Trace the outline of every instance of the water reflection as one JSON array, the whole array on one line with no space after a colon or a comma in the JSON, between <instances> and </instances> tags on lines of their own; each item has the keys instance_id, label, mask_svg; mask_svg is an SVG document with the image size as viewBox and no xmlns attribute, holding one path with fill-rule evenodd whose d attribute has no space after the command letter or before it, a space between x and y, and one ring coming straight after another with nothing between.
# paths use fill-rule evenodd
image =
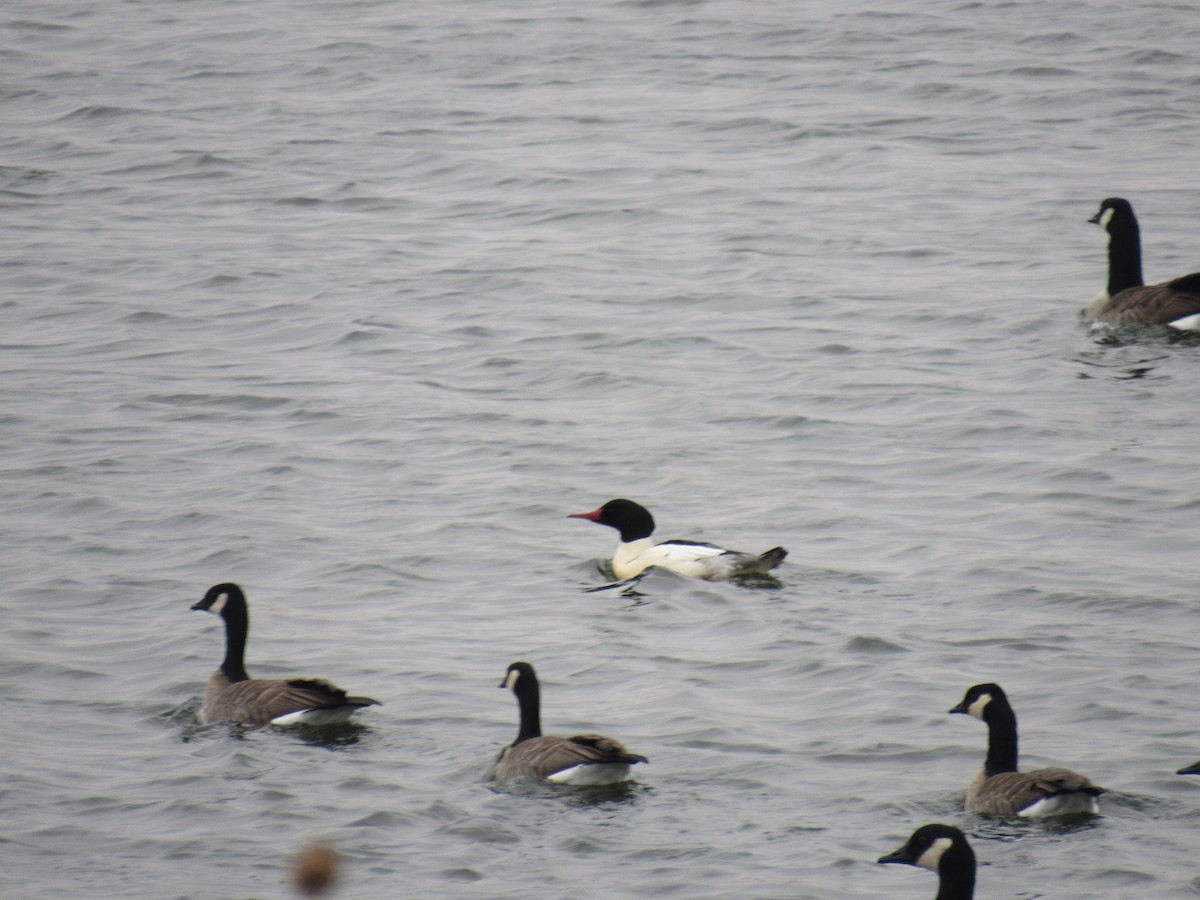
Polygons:
<instances>
[{"instance_id":1,"label":"water reflection","mask_svg":"<svg viewBox=\"0 0 1200 900\"><path fill-rule=\"evenodd\" d=\"M1058 837L1085 833L1100 828L1104 821L1104 815L1081 814L1055 817L1047 819L992 819L980 816L970 816L974 821L963 824L963 829L973 840L1006 843L1014 843L1024 840L1040 841L1048 836Z\"/></svg>"},{"instance_id":2,"label":"water reflection","mask_svg":"<svg viewBox=\"0 0 1200 900\"><path fill-rule=\"evenodd\" d=\"M583 588L583 593L593 593L621 588L620 596L636 598L646 596L635 589L655 569L651 568L629 579ZM728 578L729 582L741 588L774 590L782 588L784 584L778 577L770 573L754 573ZM683 576L676 576L672 573L667 572L675 577L687 579ZM602 574L609 575L602 570Z\"/></svg>"},{"instance_id":3,"label":"water reflection","mask_svg":"<svg viewBox=\"0 0 1200 900\"><path fill-rule=\"evenodd\" d=\"M556 799L572 807L597 808L615 808L627 805L652 792L653 788L649 785L632 780L606 785L580 786L560 785L523 779L517 779L500 784L490 784L493 793L542 799Z\"/></svg>"},{"instance_id":4,"label":"water reflection","mask_svg":"<svg viewBox=\"0 0 1200 900\"><path fill-rule=\"evenodd\" d=\"M319 726L302 725L276 729L293 735L302 743L331 750L343 750L357 745L362 737L371 731L371 726L351 721L349 722Z\"/></svg>"},{"instance_id":5,"label":"water reflection","mask_svg":"<svg viewBox=\"0 0 1200 900\"><path fill-rule=\"evenodd\" d=\"M1163 351L1165 337L1157 334L1157 339L1148 343L1144 340L1136 342L1112 332L1108 332L1096 339L1097 349L1078 352L1075 359L1078 363L1089 368L1076 373L1079 379L1107 378L1117 380L1141 380L1151 377L1160 363L1169 358L1169 354Z\"/></svg>"},{"instance_id":6,"label":"water reflection","mask_svg":"<svg viewBox=\"0 0 1200 900\"><path fill-rule=\"evenodd\" d=\"M625 588L621 592L621 596L643 596L634 589L651 570L647 570L631 578L595 586L584 589L584 593L591 593L621 588ZM611 574L602 572L602 574L606 574L610 578Z\"/></svg>"},{"instance_id":7,"label":"water reflection","mask_svg":"<svg viewBox=\"0 0 1200 900\"><path fill-rule=\"evenodd\" d=\"M772 590L781 589L784 584L777 576L769 573L751 574L740 576L730 579L732 583L741 588L760 590Z\"/></svg>"},{"instance_id":8,"label":"water reflection","mask_svg":"<svg viewBox=\"0 0 1200 900\"><path fill-rule=\"evenodd\" d=\"M1078 373L1079 378L1107 377L1122 380L1138 380L1150 377L1159 363L1181 348L1200 348L1200 332L1180 331L1164 326L1153 326L1130 324L1116 325L1101 323L1091 323L1088 328L1097 349L1081 352L1075 357L1080 364L1103 371L1099 373L1087 370Z\"/></svg>"},{"instance_id":9,"label":"water reflection","mask_svg":"<svg viewBox=\"0 0 1200 900\"><path fill-rule=\"evenodd\" d=\"M362 736L371 731L370 726L353 721L349 722L323 725L259 726L225 722L206 724L200 722L197 714L201 704L197 701L187 703L165 714L163 718L179 728L180 742L191 743L204 737L220 734L236 741L248 741L258 732L268 731L285 734L304 744L332 750L343 750L358 744Z\"/></svg>"}]
</instances>

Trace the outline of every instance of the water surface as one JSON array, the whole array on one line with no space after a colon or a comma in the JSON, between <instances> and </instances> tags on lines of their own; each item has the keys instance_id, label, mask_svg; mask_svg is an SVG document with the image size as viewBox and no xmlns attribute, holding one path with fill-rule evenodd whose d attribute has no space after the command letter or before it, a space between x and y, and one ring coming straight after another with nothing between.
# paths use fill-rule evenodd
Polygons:
<instances>
[{"instance_id":1,"label":"water surface","mask_svg":"<svg viewBox=\"0 0 1200 900\"><path fill-rule=\"evenodd\" d=\"M1129 197L1141 217L1150 280L1195 270L1196 17L1188 5L911 3L649 2L495 4L15 2L3 14L0 168L4 403L0 459L4 708L1 857L8 897L284 897L290 857L314 837L339 850L345 897L862 898L933 895L930 873L874 865L920 823L946 820L972 834L984 897L1168 898L1200 893L1193 853L1200 783L1171 774L1200 755L1189 685L1196 668L1196 343L1156 332L1093 332L1077 313L1104 283L1104 235L1085 222L1105 196ZM321 675L383 702L336 736L194 725L202 684L221 657L220 623L187 611L212 583L243 584L253 609L248 666L255 676ZM1110 788L1101 819L1064 825L992 823L961 812L963 790L984 755L983 726L945 712L980 680L1004 684L1021 720L1025 765L1069 764ZM488 785L487 767L516 730L516 703L495 685L516 658L539 667L547 730L608 732L651 759L627 790L594 795ZM653 510L662 535L792 551L776 585L702 584L653 573L633 596L597 591L616 533L565 517L622 495Z\"/></svg>"}]
</instances>

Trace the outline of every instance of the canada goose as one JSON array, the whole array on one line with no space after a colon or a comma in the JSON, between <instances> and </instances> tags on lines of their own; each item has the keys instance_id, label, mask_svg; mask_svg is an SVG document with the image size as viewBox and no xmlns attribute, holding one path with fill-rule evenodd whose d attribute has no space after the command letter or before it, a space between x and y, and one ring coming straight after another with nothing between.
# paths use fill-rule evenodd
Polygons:
<instances>
[{"instance_id":1,"label":"canada goose","mask_svg":"<svg viewBox=\"0 0 1200 900\"><path fill-rule=\"evenodd\" d=\"M973 900L976 875L976 860L972 849L963 833L957 828L941 824L927 824L917 829L903 846L879 859L877 863L902 863L929 869L939 876L939 888L935 900Z\"/></svg>"},{"instance_id":2,"label":"canada goose","mask_svg":"<svg viewBox=\"0 0 1200 900\"><path fill-rule=\"evenodd\" d=\"M1177 770L1176 774L1183 775L1196 775L1200 774L1200 761L1199 761L1178 770Z\"/></svg>"},{"instance_id":3,"label":"canada goose","mask_svg":"<svg viewBox=\"0 0 1200 900\"><path fill-rule=\"evenodd\" d=\"M513 743L500 752L495 776L499 782L521 777L544 780L560 784L585 785L602 785L618 783L629 779L629 765L648 762L645 757L628 752L617 740L589 733L568 738L542 735L540 720L540 693L538 680L532 666L526 662L516 662L510 665L499 687L512 689L518 701L520 713L519 733Z\"/></svg>"},{"instance_id":4,"label":"canada goose","mask_svg":"<svg viewBox=\"0 0 1200 900\"><path fill-rule=\"evenodd\" d=\"M613 499L592 512L569 515L612 527L620 531L620 541L612 561L614 575L621 580L632 579L651 567L661 567L680 574L712 581L753 574L764 574L780 565L787 555L785 548L776 547L757 556L704 543L681 540L673 540L655 544L651 537L655 524L651 514L641 505L627 499Z\"/></svg>"},{"instance_id":5,"label":"canada goose","mask_svg":"<svg viewBox=\"0 0 1200 900\"><path fill-rule=\"evenodd\" d=\"M961 703L948 712L968 714L985 721L989 730L988 751L984 766L967 787L966 811L995 816L1017 816L1035 818L1082 813L1098 814L1097 797L1105 791L1086 777L1064 768L1044 768L1022 773L1018 771L1018 743L1016 717L1003 690L997 684L980 684L969 688Z\"/></svg>"},{"instance_id":6,"label":"canada goose","mask_svg":"<svg viewBox=\"0 0 1200 900\"><path fill-rule=\"evenodd\" d=\"M1130 202L1120 198L1109 198L1102 201L1099 212L1088 221L1098 225L1109 233L1109 267L1107 288L1089 305L1086 315L1099 321L1113 323L1165 324L1180 330L1200 330L1200 272L1192 273L1170 281L1147 286L1143 281L1139 227Z\"/></svg>"},{"instance_id":7,"label":"canada goose","mask_svg":"<svg viewBox=\"0 0 1200 900\"><path fill-rule=\"evenodd\" d=\"M244 651L248 630L248 611L245 596L235 583L223 583L210 588L203 599L190 608L217 614L224 620L226 632L226 652L224 660L208 681L200 717L203 723L226 721L250 725L327 724L343 722L358 709L379 703L369 697L351 697L329 682L317 679L278 680L250 679L244 667Z\"/></svg>"}]
</instances>

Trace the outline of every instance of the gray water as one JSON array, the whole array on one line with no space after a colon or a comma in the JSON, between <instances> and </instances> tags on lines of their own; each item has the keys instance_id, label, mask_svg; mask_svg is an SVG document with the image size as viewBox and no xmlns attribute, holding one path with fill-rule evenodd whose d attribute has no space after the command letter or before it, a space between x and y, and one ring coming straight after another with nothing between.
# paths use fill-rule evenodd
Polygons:
<instances>
[{"instance_id":1,"label":"gray water","mask_svg":"<svg viewBox=\"0 0 1200 900\"><path fill-rule=\"evenodd\" d=\"M5 898L285 898L291 856L314 838L342 854L342 896L358 898L860 898L933 896L931 873L873 863L928 820L963 826L980 857L980 897L1162 898L1199 895L1200 781L1172 774L1198 756L1195 398L1200 345L1154 331L1096 332L1077 313L1105 282L1104 234L1086 222L1104 196L1129 197L1141 217L1149 280L1196 270L1200 20L1192 3L758 2L234 2L9 0L0 16L3 367L0 808L0 880ZM203 683L222 655L220 621L188 611L212 583L237 580L251 599L250 672L259 676L321 675L383 702L334 735L195 725ZM984 754L984 726L946 712L973 682L1005 685L1021 720L1024 765L1068 764L1109 788L1100 819L1055 825L998 823L962 813L963 790ZM495 685L516 658L538 666L548 732L604 731L651 759L627 790L594 794L491 786L487 767L516 731L516 703ZM654 573L632 595L596 591L616 532L566 517L622 495L654 511L661 535L792 551L775 584L703 584Z\"/></svg>"}]
</instances>

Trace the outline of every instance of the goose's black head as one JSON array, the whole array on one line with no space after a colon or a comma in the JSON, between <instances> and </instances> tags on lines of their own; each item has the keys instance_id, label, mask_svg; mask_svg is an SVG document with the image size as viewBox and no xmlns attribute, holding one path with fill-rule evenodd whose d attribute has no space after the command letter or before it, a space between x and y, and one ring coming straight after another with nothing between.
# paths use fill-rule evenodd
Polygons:
<instances>
[{"instance_id":1,"label":"goose's black head","mask_svg":"<svg viewBox=\"0 0 1200 900\"><path fill-rule=\"evenodd\" d=\"M918 828L904 845L891 853L879 858L878 863L903 863L928 869L936 873L940 871L941 862L948 854L954 859L956 867L970 867L973 871L975 864L974 853L962 832L957 828L941 824L928 824Z\"/></svg>"},{"instance_id":2,"label":"goose's black head","mask_svg":"<svg viewBox=\"0 0 1200 900\"><path fill-rule=\"evenodd\" d=\"M245 596L239 586L233 583L223 583L214 586L208 590L203 599L191 607L192 610L206 611L225 617L237 609L244 613L246 606Z\"/></svg>"},{"instance_id":3,"label":"goose's black head","mask_svg":"<svg viewBox=\"0 0 1200 900\"><path fill-rule=\"evenodd\" d=\"M523 689L527 689L532 684L536 689L537 683L536 675L533 666L526 662L514 662L508 667L505 677L498 687L511 689L518 694L518 684Z\"/></svg>"},{"instance_id":4,"label":"goose's black head","mask_svg":"<svg viewBox=\"0 0 1200 900\"><path fill-rule=\"evenodd\" d=\"M1137 221L1131 205L1127 200L1120 198L1106 198L1102 202L1097 213L1087 221L1099 226L1111 234L1131 231L1136 233L1138 229Z\"/></svg>"},{"instance_id":5,"label":"goose's black head","mask_svg":"<svg viewBox=\"0 0 1200 900\"><path fill-rule=\"evenodd\" d=\"M992 683L973 685L967 691L962 701L957 705L949 710L950 713L959 713L972 715L980 719L984 719L987 707L994 702L1005 707L1009 705L1005 693L999 685Z\"/></svg>"},{"instance_id":6,"label":"goose's black head","mask_svg":"<svg viewBox=\"0 0 1200 900\"><path fill-rule=\"evenodd\" d=\"M619 531L623 542L635 541L649 536L654 532L655 524L650 513L638 503L625 499L612 499L598 509L588 513L571 514L567 517L582 518L615 528Z\"/></svg>"}]
</instances>

